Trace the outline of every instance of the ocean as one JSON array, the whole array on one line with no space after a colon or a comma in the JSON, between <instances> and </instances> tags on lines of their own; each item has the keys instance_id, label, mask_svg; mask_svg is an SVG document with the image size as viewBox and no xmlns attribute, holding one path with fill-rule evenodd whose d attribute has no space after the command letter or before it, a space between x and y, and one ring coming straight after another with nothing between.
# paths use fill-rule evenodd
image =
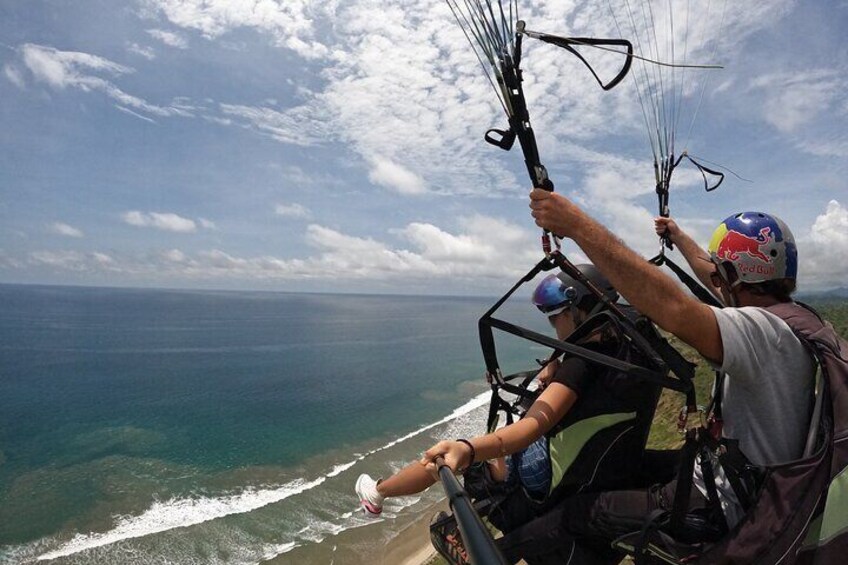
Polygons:
<instances>
[{"instance_id":1,"label":"ocean","mask_svg":"<svg viewBox=\"0 0 848 565\"><path fill-rule=\"evenodd\" d=\"M387 477L439 439L482 434L488 397L477 334L477 320L495 299L478 298L156 290L0 285L0 563L278 563L368 563L372 551L396 535L414 515L443 497L438 485L422 495L391 500L379 521L359 513L352 485L361 472ZM545 351L515 338L497 339L504 370L525 370ZM499 316L545 332L546 323L523 296L507 302Z\"/></svg>"}]
</instances>

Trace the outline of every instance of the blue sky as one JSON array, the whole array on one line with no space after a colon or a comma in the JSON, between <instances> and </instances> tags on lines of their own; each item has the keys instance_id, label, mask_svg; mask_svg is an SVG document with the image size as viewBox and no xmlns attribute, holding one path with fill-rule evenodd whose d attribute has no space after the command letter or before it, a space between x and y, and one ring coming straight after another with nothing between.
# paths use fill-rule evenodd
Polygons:
<instances>
[{"instance_id":1,"label":"blue sky","mask_svg":"<svg viewBox=\"0 0 848 565\"><path fill-rule=\"evenodd\" d=\"M506 125L495 96L443 1L397 0L143 0L122 3L86 0L73 2L0 0L0 282L240 289L497 294L539 259L538 234L527 209L528 184L519 151L506 153L481 142L484 130ZM693 4L688 48L692 61L721 63L725 69L699 75L685 90L682 107L699 110L690 136L687 124L677 128L691 153L728 167L752 183L730 177L718 191L706 195L693 171L680 168L671 198L671 213L703 243L719 220L739 210L754 209L774 213L790 224L799 243L801 288L809 290L843 286L848 278L848 49L848 2L715 1L707 14L703 3L673 0L678 56L687 3ZM629 80L612 92L602 92L575 59L559 49L527 40L524 60L526 93L543 160L559 190L572 196L640 252L650 256L658 249L650 221L656 210L650 152L635 84ZM521 2L528 28L564 35L615 35L608 1ZM653 3L658 19L667 2ZM700 106L698 85L707 80ZM613 65L598 54L599 66Z\"/></svg>"}]
</instances>

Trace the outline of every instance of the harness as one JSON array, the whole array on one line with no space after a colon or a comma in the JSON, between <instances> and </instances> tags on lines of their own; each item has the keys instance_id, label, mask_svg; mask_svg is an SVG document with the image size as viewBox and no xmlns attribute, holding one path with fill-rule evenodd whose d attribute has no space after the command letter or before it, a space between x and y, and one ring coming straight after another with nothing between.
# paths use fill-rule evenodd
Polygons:
<instances>
[{"instance_id":1,"label":"harness","mask_svg":"<svg viewBox=\"0 0 848 565\"><path fill-rule=\"evenodd\" d=\"M814 554L815 563L835 563L844 561L844 550L848 545L848 523L831 527L831 531L842 531L841 538L824 538L830 545L820 546L820 529L830 497L828 478L847 473L848 453L835 451L840 428L844 435L847 403L838 404L848 384L848 363L845 345L811 308L799 303L781 303L765 309L784 320L818 364L820 373L816 383L811 420L804 452L799 460L777 465L759 467L751 464L734 440L721 437L722 425L723 374L717 375L714 399L704 418L687 430L674 500L671 512L658 511L649 516L641 530L614 540L613 545L633 555L636 564L659 561L676 564L694 562L711 563L718 558L721 562L786 563L808 563ZM746 515L732 531L728 529L715 484L717 461ZM700 465L707 492L709 513L706 517L689 512L687 506L695 464ZM832 390L843 392L832 397Z\"/></svg>"},{"instance_id":2,"label":"harness","mask_svg":"<svg viewBox=\"0 0 848 565\"><path fill-rule=\"evenodd\" d=\"M566 265L566 260L556 251L549 256L542 259L481 317L478 324L481 346L492 391L486 427L490 433L496 429L503 413L508 425L523 415L539 394L528 387L540 369L525 371L503 376L500 369L495 346L494 331L498 330L551 348L553 352L547 359L536 361L542 366L563 355L578 357L607 372L608 377L630 379L644 390L645 398L633 401L634 410L605 414L587 414L594 417L576 420L568 415L547 432L553 479L545 503L556 501L561 492L573 487L582 490L603 482L604 472L598 473L598 468L607 451L626 433L638 434L639 452L643 451L658 398L663 386L684 393L694 405L694 365L685 360L656 330L647 319L638 315L630 308L616 304L614 309L606 308L592 315L563 341L496 318L497 310L521 286L542 272ZM611 355L585 347L586 337L602 330L610 332L619 346ZM637 437L629 436L628 444L637 442ZM586 477L578 476L587 467ZM593 453L593 446L602 448Z\"/></svg>"}]
</instances>

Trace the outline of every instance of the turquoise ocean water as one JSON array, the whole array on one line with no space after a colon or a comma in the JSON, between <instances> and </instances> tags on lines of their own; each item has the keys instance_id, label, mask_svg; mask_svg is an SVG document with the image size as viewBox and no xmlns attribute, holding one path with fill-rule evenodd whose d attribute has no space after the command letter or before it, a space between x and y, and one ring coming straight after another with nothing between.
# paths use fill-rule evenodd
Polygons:
<instances>
[{"instance_id":1,"label":"turquoise ocean water","mask_svg":"<svg viewBox=\"0 0 848 565\"><path fill-rule=\"evenodd\" d=\"M367 563L370 548L393 537L406 517L438 500L440 489L391 502L379 522L361 516L351 487L360 472L385 475L415 457L437 439L481 433L488 399L475 323L493 299L469 298L146 290L0 285L0 563L217 563L301 562ZM504 369L524 369L544 353L518 340L499 340ZM506 305L501 316L540 329L546 327L525 298Z\"/></svg>"}]
</instances>

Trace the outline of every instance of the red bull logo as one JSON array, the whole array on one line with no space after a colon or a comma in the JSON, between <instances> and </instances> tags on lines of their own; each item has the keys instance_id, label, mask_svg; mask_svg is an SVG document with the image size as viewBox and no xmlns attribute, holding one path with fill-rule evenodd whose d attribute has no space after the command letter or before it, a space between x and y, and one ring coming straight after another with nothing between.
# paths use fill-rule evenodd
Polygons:
<instances>
[{"instance_id":1,"label":"red bull logo","mask_svg":"<svg viewBox=\"0 0 848 565\"><path fill-rule=\"evenodd\" d=\"M733 230L729 230L724 236L718 246L716 253L719 258L729 260L734 262L739 260L739 255L743 253L748 255L749 257L758 259L766 263L771 263L772 259L768 254L763 252L760 248L767 245L770 241L771 227L763 227L756 237L750 237Z\"/></svg>"}]
</instances>

